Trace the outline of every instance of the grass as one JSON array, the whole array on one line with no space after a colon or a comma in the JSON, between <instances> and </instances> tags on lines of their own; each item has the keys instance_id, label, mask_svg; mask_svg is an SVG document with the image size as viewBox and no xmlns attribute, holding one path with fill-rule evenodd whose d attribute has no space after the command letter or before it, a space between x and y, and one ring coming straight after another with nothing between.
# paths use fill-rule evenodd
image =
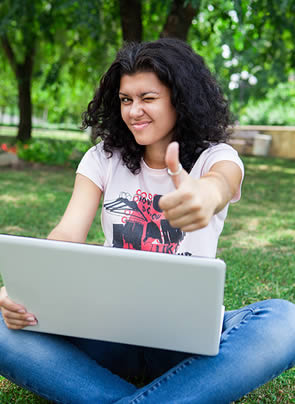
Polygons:
<instances>
[{"instance_id":1,"label":"grass","mask_svg":"<svg viewBox=\"0 0 295 404\"><path fill-rule=\"evenodd\" d=\"M274 298L285 298L295 303L295 217L294 209L295 191L294 183L295 161L271 158L245 157L246 175L243 187L243 197L239 203L232 205L219 243L218 256L227 262L227 278L225 292L225 304L228 310L263 299ZM74 176L74 170L42 167L32 169L26 168L21 171L10 169L0 169L0 233L4 233L37 237L45 237L59 220L70 197ZM236 402L241 404L274 403L295 403L295 369L291 369L272 381ZM45 403L48 402L20 388L0 377L0 403ZM98 214L89 234L88 242L101 243L103 238Z\"/></svg>"},{"instance_id":2,"label":"grass","mask_svg":"<svg viewBox=\"0 0 295 404\"><path fill-rule=\"evenodd\" d=\"M28 236L41 238L45 238L52 229L59 221L70 198L75 176L74 170L54 167L47 167L38 165L34 168L26 168L19 170L2 169L0 172L0 209L1 213L0 220L0 233ZM90 231L88 239L89 242L102 243L104 239L103 233L100 227L99 211Z\"/></svg>"},{"instance_id":3,"label":"grass","mask_svg":"<svg viewBox=\"0 0 295 404\"><path fill-rule=\"evenodd\" d=\"M64 130L62 131L57 129L55 130L51 129L39 128L33 128L32 133L32 139L50 139L79 140L83 140L87 141L89 138L89 134L84 131L84 132L77 130ZM18 128L14 126L5 126L0 124L0 136L4 142L5 141L11 142L15 138L17 134ZM77 127L78 130L78 124Z\"/></svg>"}]
</instances>

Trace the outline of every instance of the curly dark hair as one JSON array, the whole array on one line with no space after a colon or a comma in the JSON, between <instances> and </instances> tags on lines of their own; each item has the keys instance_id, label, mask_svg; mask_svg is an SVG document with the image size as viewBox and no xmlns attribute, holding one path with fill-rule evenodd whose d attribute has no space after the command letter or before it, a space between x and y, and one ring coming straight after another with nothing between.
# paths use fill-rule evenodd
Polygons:
<instances>
[{"instance_id":1,"label":"curly dark hair","mask_svg":"<svg viewBox=\"0 0 295 404\"><path fill-rule=\"evenodd\" d=\"M144 153L145 147L136 143L134 137L121 117L119 96L120 80L123 75L130 75L140 72L154 72L160 81L171 90L171 103L175 107L177 115L176 123L173 132L173 139L179 143L180 149L180 160L184 168L189 172L202 151L209 147L210 143L216 143L225 142L228 136L227 129L230 122L228 104L218 84L206 66L202 57L194 52L188 44L178 39L163 38L153 42L128 43L118 52L115 60L100 81L100 85L88 107L87 111L82 114L83 121L82 128L92 127L92 139L95 143L99 137L104 141L104 149L112 157L112 152L116 149L120 151L123 161L133 174L140 172L140 163Z\"/></svg>"}]
</instances>

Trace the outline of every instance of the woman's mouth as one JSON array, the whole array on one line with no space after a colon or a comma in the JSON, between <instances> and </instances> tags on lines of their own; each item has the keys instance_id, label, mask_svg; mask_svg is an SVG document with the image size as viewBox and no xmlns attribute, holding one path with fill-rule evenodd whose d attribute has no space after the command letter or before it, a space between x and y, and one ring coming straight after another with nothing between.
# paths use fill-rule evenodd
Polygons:
<instances>
[{"instance_id":1,"label":"woman's mouth","mask_svg":"<svg viewBox=\"0 0 295 404\"><path fill-rule=\"evenodd\" d=\"M142 121L144 122L136 122L131 124L132 128L136 129L137 130L143 129L147 127L151 122L147 121Z\"/></svg>"}]
</instances>

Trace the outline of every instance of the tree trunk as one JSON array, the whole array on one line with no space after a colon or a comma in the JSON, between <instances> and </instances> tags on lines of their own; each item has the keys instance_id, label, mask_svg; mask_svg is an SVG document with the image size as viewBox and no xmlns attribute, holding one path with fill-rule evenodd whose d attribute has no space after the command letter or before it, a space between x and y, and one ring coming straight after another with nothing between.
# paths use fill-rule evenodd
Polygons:
<instances>
[{"instance_id":1,"label":"tree trunk","mask_svg":"<svg viewBox=\"0 0 295 404\"><path fill-rule=\"evenodd\" d=\"M198 9L193 7L191 4L184 6L184 0L174 0L172 5L170 14L168 15L162 32L159 37L172 37L181 39L185 41L187 38L188 32L191 25L193 19L197 14L200 7L200 2Z\"/></svg>"},{"instance_id":2,"label":"tree trunk","mask_svg":"<svg viewBox=\"0 0 295 404\"><path fill-rule=\"evenodd\" d=\"M141 5L141 0L120 0L120 7L121 23L124 41L133 41L140 42L142 39L142 28Z\"/></svg>"},{"instance_id":3,"label":"tree trunk","mask_svg":"<svg viewBox=\"0 0 295 404\"><path fill-rule=\"evenodd\" d=\"M18 78L18 102L20 118L17 137L17 141L26 142L31 139L32 123L32 111L31 88L31 76L23 69Z\"/></svg>"},{"instance_id":4,"label":"tree trunk","mask_svg":"<svg viewBox=\"0 0 295 404\"><path fill-rule=\"evenodd\" d=\"M26 142L31 138L32 122L32 111L31 88L31 83L35 49L35 44L33 38L26 48L24 60L21 64L17 60L8 38L4 33L1 37L2 46L16 77L18 85L18 96L19 116L20 114L18 133L16 139L22 142Z\"/></svg>"}]
</instances>

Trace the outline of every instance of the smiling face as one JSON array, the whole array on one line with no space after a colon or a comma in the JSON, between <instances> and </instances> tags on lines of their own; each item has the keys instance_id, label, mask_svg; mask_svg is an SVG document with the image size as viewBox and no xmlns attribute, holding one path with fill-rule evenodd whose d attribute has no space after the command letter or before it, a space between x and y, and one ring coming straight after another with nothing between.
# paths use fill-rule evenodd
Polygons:
<instances>
[{"instance_id":1,"label":"smiling face","mask_svg":"<svg viewBox=\"0 0 295 404\"><path fill-rule=\"evenodd\" d=\"M170 89L163 84L153 72L142 72L131 75L125 75L121 78L119 94L121 105L121 115L123 120L134 136L137 143L146 147L146 152L157 151L157 154L161 153L165 153L166 149L172 138L173 129L176 122L176 111L171 102Z\"/></svg>"}]
</instances>

